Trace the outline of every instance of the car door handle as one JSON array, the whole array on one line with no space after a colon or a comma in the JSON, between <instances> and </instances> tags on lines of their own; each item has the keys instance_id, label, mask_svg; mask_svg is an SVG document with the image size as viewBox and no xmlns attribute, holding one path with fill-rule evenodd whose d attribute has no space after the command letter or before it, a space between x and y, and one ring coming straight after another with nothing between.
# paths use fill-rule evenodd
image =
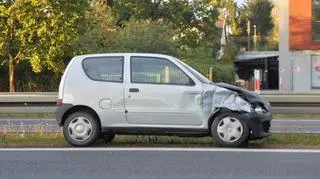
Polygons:
<instances>
[{"instance_id":1,"label":"car door handle","mask_svg":"<svg viewBox=\"0 0 320 179\"><path fill-rule=\"evenodd\" d=\"M137 88L131 88L130 87L129 92L139 92L139 89Z\"/></svg>"}]
</instances>

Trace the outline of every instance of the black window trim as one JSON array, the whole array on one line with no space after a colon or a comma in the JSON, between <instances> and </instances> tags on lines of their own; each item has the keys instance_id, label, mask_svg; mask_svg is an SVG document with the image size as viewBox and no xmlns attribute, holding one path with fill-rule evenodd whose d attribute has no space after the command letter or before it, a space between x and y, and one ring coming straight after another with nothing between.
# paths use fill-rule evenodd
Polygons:
<instances>
[{"instance_id":1,"label":"black window trim","mask_svg":"<svg viewBox=\"0 0 320 179\"><path fill-rule=\"evenodd\" d=\"M319 43L320 41L320 37L316 38L314 38L313 34L315 29L314 26L314 22L320 22L320 19L313 20L313 16L314 12L313 9L314 11L314 5L313 0L311 0L311 7L312 5L311 9L312 13L311 11L311 41L314 43ZM320 30L319 28L318 30Z\"/></svg>"},{"instance_id":2,"label":"black window trim","mask_svg":"<svg viewBox=\"0 0 320 179\"><path fill-rule=\"evenodd\" d=\"M93 56L91 57L87 57L82 60L82 68L87 77L93 81L105 82L120 83L124 83L124 63L125 65L124 60L125 59L124 56L97 56L98 57ZM85 71L84 62L87 60L92 59L107 58L118 58L120 57L120 61L122 61L122 77L121 81L109 80L102 80L94 79L88 75L86 69ZM105 59L107 60L109 59Z\"/></svg>"},{"instance_id":3,"label":"black window trim","mask_svg":"<svg viewBox=\"0 0 320 179\"><path fill-rule=\"evenodd\" d=\"M135 84L143 84L160 85L167 85L184 86L195 86L196 84L194 80L187 74L186 74L184 70L183 70L177 65L168 59L162 57L152 56L130 56L130 83ZM168 61L168 62L173 64L175 66L180 70L191 80L191 84L187 84L171 83L158 83L142 82L133 82L132 79L132 58L153 58L160 59Z\"/></svg>"},{"instance_id":4,"label":"black window trim","mask_svg":"<svg viewBox=\"0 0 320 179\"><path fill-rule=\"evenodd\" d=\"M311 79L310 77L311 90L319 90L320 88L319 86L313 86L313 79L312 81L313 77L313 57L315 57L320 56L320 55L315 54L311 54L311 64L310 68L312 69L310 71L311 75L310 73Z\"/></svg>"}]
</instances>

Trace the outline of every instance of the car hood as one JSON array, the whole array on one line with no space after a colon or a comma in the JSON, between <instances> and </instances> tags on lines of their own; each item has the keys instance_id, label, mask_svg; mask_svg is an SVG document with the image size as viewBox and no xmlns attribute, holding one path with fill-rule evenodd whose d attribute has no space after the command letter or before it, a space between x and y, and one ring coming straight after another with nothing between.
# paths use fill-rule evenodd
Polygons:
<instances>
[{"instance_id":1,"label":"car hood","mask_svg":"<svg viewBox=\"0 0 320 179\"><path fill-rule=\"evenodd\" d=\"M218 86L238 93L241 98L242 96L242 98L250 103L260 103L264 104L267 109L270 109L270 103L265 100L262 96L254 92L252 92L243 88L240 88L240 87L225 83L214 83L214 85Z\"/></svg>"}]
</instances>

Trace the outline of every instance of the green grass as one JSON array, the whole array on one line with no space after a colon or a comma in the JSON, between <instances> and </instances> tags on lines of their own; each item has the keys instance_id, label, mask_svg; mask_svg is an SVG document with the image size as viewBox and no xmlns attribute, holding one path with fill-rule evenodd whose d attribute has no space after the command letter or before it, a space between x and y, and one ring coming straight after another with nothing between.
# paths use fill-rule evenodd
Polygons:
<instances>
[{"instance_id":1,"label":"green grass","mask_svg":"<svg viewBox=\"0 0 320 179\"><path fill-rule=\"evenodd\" d=\"M274 114L273 117L276 118L286 119L287 118L305 119L320 119L320 114Z\"/></svg>"},{"instance_id":2,"label":"green grass","mask_svg":"<svg viewBox=\"0 0 320 179\"><path fill-rule=\"evenodd\" d=\"M0 113L0 118L10 118L14 119L25 118L54 118L55 116L55 114L51 113Z\"/></svg>"},{"instance_id":3,"label":"green grass","mask_svg":"<svg viewBox=\"0 0 320 179\"><path fill-rule=\"evenodd\" d=\"M209 137L198 138L188 137L179 137L157 136L117 136L113 142L109 144L105 144L100 141L95 144L95 146L106 147L113 147L117 146L130 147L138 146L149 147L155 146L170 147L217 147L216 143L214 142L213 138ZM249 142L248 148L299 148L320 149L320 134L302 134L283 133L279 134L274 134L270 137L259 140ZM45 134L42 136L34 134L24 136L18 135L0 135L0 147L68 147L70 146L65 140L61 134Z\"/></svg>"},{"instance_id":4,"label":"green grass","mask_svg":"<svg viewBox=\"0 0 320 179\"><path fill-rule=\"evenodd\" d=\"M65 141L62 135L60 134L56 135L48 135L44 136L36 135L24 135L26 136L18 135L5 135L7 136L2 135L0 139L0 143L3 144L42 144L65 143Z\"/></svg>"},{"instance_id":5,"label":"green grass","mask_svg":"<svg viewBox=\"0 0 320 179\"><path fill-rule=\"evenodd\" d=\"M316 148L320 149L320 134L300 134L284 133L281 133L277 134L273 134L269 137L264 139L250 142L250 147L257 148Z\"/></svg>"}]
</instances>

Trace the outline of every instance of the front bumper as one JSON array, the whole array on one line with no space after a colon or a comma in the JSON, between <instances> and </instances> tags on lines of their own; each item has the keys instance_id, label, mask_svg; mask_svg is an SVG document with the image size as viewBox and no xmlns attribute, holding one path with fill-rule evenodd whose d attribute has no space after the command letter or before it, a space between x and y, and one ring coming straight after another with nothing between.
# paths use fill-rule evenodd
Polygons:
<instances>
[{"instance_id":1,"label":"front bumper","mask_svg":"<svg viewBox=\"0 0 320 179\"><path fill-rule=\"evenodd\" d=\"M263 113L263 114L255 112L250 112L252 113L245 113L241 114L241 118L245 121L250 129L251 133L250 134L250 140L260 139L271 135L270 130L272 118L272 114L268 112L269 113Z\"/></svg>"}]
</instances>

